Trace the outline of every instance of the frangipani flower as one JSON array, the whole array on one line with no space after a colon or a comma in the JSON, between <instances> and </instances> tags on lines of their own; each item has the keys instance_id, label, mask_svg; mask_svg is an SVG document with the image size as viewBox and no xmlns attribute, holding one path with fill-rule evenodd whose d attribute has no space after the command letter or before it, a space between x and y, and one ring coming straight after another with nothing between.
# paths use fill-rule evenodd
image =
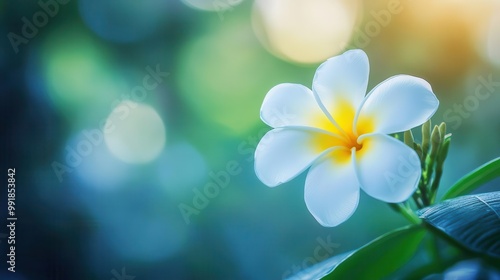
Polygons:
<instances>
[{"instance_id":1,"label":"frangipani flower","mask_svg":"<svg viewBox=\"0 0 500 280\"><path fill-rule=\"evenodd\" d=\"M341 55L331 58L318 67L313 80L312 91L306 87L298 84L280 84L274 87L267 93L261 108L261 119L272 128L261 140L255 152L255 170L258 178L271 188L292 179L310 167L305 181L305 201L308 209L318 222L324 226L335 226L347 220L354 212L357 207L361 188L369 195L384 202L397 203L407 200L416 189L421 173L420 161L415 151L388 134L404 131L420 125L429 119L436 111L439 103L430 86L425 80L413 76L401 75L394 76L381 83L365 96L369 73L369 63L366 54L361 50L350 50Z\"/></svg>"}]
</instances>

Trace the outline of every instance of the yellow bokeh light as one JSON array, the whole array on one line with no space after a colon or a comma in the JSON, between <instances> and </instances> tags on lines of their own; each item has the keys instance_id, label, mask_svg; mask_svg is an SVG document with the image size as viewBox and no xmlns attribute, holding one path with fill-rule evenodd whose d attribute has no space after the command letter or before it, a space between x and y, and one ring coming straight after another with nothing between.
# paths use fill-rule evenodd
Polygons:
<instances>
[{"instance_id":1,"label":"yellow bokeh light","mask_svg":"<svg viewBox=\"0 0 500 280\"><path fill-rule=\"evenodd\" d=\"M377 53L379 61L371 60L373 66L380 62L383 66L372 72L375 79L381 79L398 72L402 72L424 78L437 90L458 84L466 77L477 61L477 53L479 36L490 16L492 7L491 1L487 0L470 1L460 0L451 0L435 1L429 0L394 2L400 3L398 7L399 13L392 13L389 24L382 29L380 33L369 41L368 48ZM367 6L366 10L377 12L388 6L381 5L375 6ZM366 21L375 20L371 15ZM448 91L443 91L439 94L448 94ZM359 28L364 31L364 26Z\"/></svg>"},{"instance_id":2,"label":"yellow bokeh light","mask_svg":"<svg viewBox=\"0 0 500 280\"><path fill-rule=\"evenodd\" d=\"M124 101L116 106L108 117L104 131L104 139L108 148L114 156L123 161L129 163L146 163L151 161L157 157L163 149L166 141L166 132L164 124L161 118L155 110L150 106L129 101Z\"/></svg>"},{"instance_id":3,"label":"yellow bokeh light","mask_svg":"<svg viewBox=\"0 0 500 280\"><path fill-rule=\"evenodd\" d=\"M500 67L500 7L494 16L492 17L488 32L486 46L487 50L486 50L489 60L495 65Z\"/></svg>"},{"instance_id":4,"label":"yellow bokeh light","mask_svg":"<svg viewBox=\"0 0 500 280\"><path fill-rule=\"evenodd\" d=\"M244 135L261 123L259 117L259 110L266 92L273 86L282 81L290 80L299 82L298 76L305 81L315 72L308 73L308 69L301 68L293 69L287 64L273 57L263 50L253 36L251 26L240 17L227 18L223 25L218 24L209 30L206 35L195 38L183 47L183 51L179 57L179 63L177 75L179 86L179 96L203 121L222 126L225 133Z\"/></svg>"},{"instance_id":5,"label":"yellow bokeh light","mask_svg":"<svg viewBox=\"0 0 500 280\"><path fill-rule=\"evenodd\" d=\"M258 38L269 51L281 58L301 63L318 63L341 52L347 45L353 32L357 18L359 6L358 1L352 1L342 0L338 1L322 0L295 0L292 5L288 0L255 0L253 12L253 27Z\"/></svg>"}]
</instances>

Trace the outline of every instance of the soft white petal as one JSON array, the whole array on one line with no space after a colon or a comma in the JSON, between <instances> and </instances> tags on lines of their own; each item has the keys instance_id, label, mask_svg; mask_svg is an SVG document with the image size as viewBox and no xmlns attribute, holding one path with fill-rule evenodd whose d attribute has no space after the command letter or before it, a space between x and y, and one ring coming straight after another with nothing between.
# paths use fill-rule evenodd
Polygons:
<instances>
[{"instance_id":1,"label":"soft white petal","mask_svg":"<svg viewBox=\"0 0 500 280\"><path fill-rule=\"evenodd\" d=\"M391 203L397 203L405 201L412 195L416 188L421 174L421 170L420 161L415 151L400 141L386 135L376 134L372 134L362 138L362 143L363 147L356 153L355 167L361 187L368 195L380 200Z\"/></svg>"},{"instance_id":2,"label":"soft white petal","mask_svg":"<svg viewBox=\"0 0 500 280\"><path fill-rule=\"evenodd\" d=\"M390 78L381 83L370 92L360 110L358 118L365 119L371 119L374 123L374 131L386 134L404 131L420 125L429 119L437 110L439 103L428 82L420 78L406 75L399 75Z\"/></svg>"},{"instance_id":3,"label":"soft white petal","mask_svg":"<svg viewBox=\"0 0 500 280\"><path fill-rule=\"evenodd\" d=\"M369 73L369 63L368 58L365 52L361 50L351 50L340 55L331 58L319 66L313 80L313 90L316 96L327 111L331 112L340 104L348 103L352 106L356 108L360 105L366 93Z\"/></svg>"},{"instance_id":4,"label":"soft white petal","mask_svg":"<svg viewBox=\"0 0 500 280\"><path fill-rule=\"evenodd\" d=\"M330 122L317 103L311 90L303 85L284 83L273 87L267 94L263 102L260 113L262 119L265 123L274 128L289 126L301 126L316 127L324 129L329 129Z\"/></svg>"},{"instance_id":5,"label":"soft white petal","mask_svg":"<svg viewBox=\"0 0 500 280\"><path fill-rule=\"evenodd\" d=\"M359 199L359 185L352 162L353 161L341 162L336 161L334 154L339 150L335 150L323 156L317 161L313 165L307 175L305 186L305 200L307 207L311 213L320 224L324 226L331 227L338 225L348 219L354 212L357 207Z\"/></svg>"},{"instance_id":6,"label":"soft white petal","mask_svg":"<svg viewBox=\"0 0 500 280\"><path fill-rule=\"evenodd\" d=\"M307 128L277 128L266 133L257 146L255 153L255 171L258 178L266 185L272 187L291 180L311 165L313 161L319 157L326 149L321 149L313 143L321 137L330 137L317 129Z\"/></svg>"}]
</instances>

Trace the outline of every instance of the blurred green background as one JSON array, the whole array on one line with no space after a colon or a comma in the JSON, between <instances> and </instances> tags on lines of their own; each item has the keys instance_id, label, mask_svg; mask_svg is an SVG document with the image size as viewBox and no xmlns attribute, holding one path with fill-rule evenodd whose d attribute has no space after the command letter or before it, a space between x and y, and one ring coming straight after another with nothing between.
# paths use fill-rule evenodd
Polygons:
<instances>
[{"instance_id":1,"label":"blurred green background","mask_svg":"<svg viewBox=\"0 0 500 280\"><path fill-rule=\"evenodd\" d=\"M308 212L303 199L304 175L272 190L259 182L253 171L253 152L258 141L269 128L260 121L259 110L264 96L272 86L286 82L303 84L310 87L315 70L321 62L348 49L361 48L367 52L371 66L369 89L390 76L404 74L419 76L429 81L441 103L433 122L447 121L453 140L442 183L442 191L467 172L500 154L500 1L320 0L142 0L25 0L0 2L2 44L0 50L0 76L2 123L2 170L15 167L17 184L16 273L7 272L4 259L7 252L6 229L0 230L2 269L0 279L130 279L213 279L280 279L319 261L313 252L325 242L336 245L322 249L330 256L349 251L406 222L382 202L363 195L358 210L346 223L334 228L321 227ZM1 219L5 221L7 187L2 187ZM494 182L477 191L498 190Z\"/></svg>"}]
</instances>

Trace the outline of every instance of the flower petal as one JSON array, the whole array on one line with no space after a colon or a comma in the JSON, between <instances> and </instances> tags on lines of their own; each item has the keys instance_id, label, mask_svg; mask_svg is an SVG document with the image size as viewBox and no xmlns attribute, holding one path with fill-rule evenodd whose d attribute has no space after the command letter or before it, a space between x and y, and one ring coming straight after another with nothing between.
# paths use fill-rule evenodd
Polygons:
<instances>
[{"instance_id":1,"label":"flower petal","mask_svg":"<svg viewBox=\"0 0 500 280\"><path fill-rule=\"evenodd\" d=\"M358 118L373 120L375 132L387 134L404 131L420 125L429 119L437 110L439 103L429 84L424 79L406 75L399 75L390 78L379 84L370 92L360 110Z\"/></svg>"},{"instance_id":2,"label":"flower petal","mask_svg":"<svg viewBox=\"0 0 500 280\"><path fill-rule=\"evenodd\" d=\"M365 137L360 137L363 146L356 154L355 169L362 189L369 195L380 200L391 203L397 203L405 201L412 195L416 188L421 174L420 160L416 152L400 141L386 135L378 134L372 134Z\"/></svg>"},{"instance_id":3,"label":"flower petal","mask_svg":"<svg viewBox=\"0 0 500 280\"><path fill-rule=\"evenodd\" d=\"M302 172L311 165L313 161L329 148L323 139L329 139L333 136L321 132L319 129L307 128L277 128L266 133L257 146L255 153L255 171L258 178L269 187L273 187L290 180Z\"/></svg>"},{"instance_id":4,"label":"flower petal","mask_svg":"<svg viewBox=\"0 0 500 280\"><path fill-rule=\"evenodd\" d=\"M313 80L313 91L316 96L321 102L325 109L331 113L341 104L347 103L356 108L360 105L366 93L369 73L369 63L368 58L365 52L361 50L350 50L340 55L331 58L319 66ZM335 119L334 115L331 116Z\"/></svg>"},{"instance_id":5,"label":"flower petal","mask_svg":"<svg viewBox=\"0 0 500 280\"><path fill-rule=\"evenodd\" d=\"M284 83L273 87L267 94L263 102L260 113L262 119L265 123L274 128L290 126L301 126L316 127L327 130L331 130L332 125L317 103L311 90L303 85Z\"/></svg>"},{"instance_id":6,"label":"flower petal","mask_svg":"<svg viewBox=\"0 0 500 280\"><path fill-rule=\"evenodd\" d=\"M351 159L346 162L340 162L336 160L335 152L340 152L338 148L323 156L317 161L313 165L307 175L305 186L305 200L307 207L311 213L320 224L324 226L331 227L338 225L348 219L354 212L357 207L359 200L359 185Z\"/></svg>"}]
</instances>

